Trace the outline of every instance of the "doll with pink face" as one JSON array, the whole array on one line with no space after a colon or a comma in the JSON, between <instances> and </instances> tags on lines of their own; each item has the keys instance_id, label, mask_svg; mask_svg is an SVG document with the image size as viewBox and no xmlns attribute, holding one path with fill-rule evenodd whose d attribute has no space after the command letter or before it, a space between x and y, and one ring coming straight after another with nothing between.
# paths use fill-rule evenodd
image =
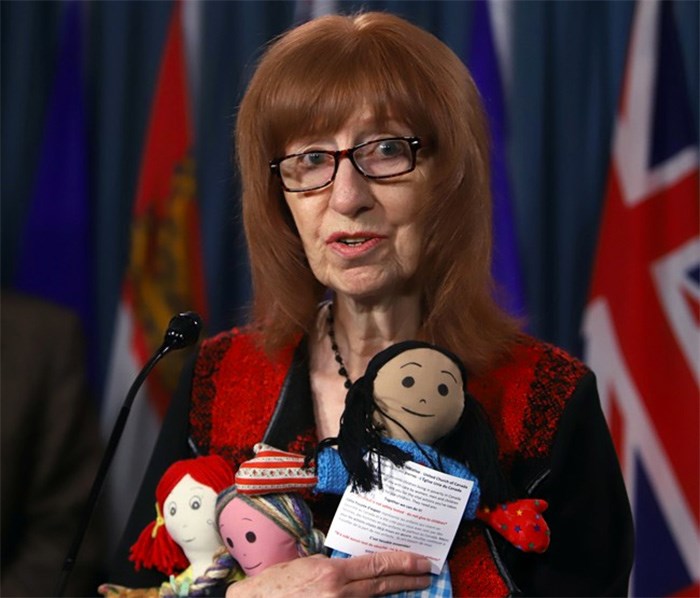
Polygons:
<instances>
[{"instance_id":1,"label":"doll with pink face","mask_svg":"<svg viewBox=\"0 0 700 598\"><path fill-rule=\"evenodd\" d=\"M255 576L267 568L275 564L318 553L323 550L324 534L313 527L313 516L301 495L293 492L278 494L255 495L241 494L232 486L220 494L217 500L216 515L218 530L225 547L247 576Z\"/></svg>"}]
</instances>

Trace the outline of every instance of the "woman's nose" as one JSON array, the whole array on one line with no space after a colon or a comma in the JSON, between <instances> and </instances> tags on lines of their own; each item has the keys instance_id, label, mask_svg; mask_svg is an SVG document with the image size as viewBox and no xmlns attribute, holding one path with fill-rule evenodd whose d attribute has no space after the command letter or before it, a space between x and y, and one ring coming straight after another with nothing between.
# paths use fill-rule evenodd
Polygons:
<instances>
[{"instance_id":1,"label":"woman's nose","mask_svg":"<svg viewBox=\"0 0 700 598\"><path fill-rule=\"evenodd\" d=\"M347 216L353 216L362 211L371 208L374 202L374 198L370 189L369 182L354 166L348 157L340 160L336 175L331 187L331 194L329 202L330 207L336 211Z\"/></svg>"}]
</instances>

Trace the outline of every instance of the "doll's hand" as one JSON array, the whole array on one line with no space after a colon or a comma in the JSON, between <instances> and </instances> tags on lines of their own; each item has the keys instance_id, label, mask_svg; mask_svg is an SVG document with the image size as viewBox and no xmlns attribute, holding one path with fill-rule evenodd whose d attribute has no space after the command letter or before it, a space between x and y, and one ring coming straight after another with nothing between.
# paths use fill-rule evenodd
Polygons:
<instances>
[{"instance_id":1,"label":"doll's hand","mask_svg":"<svg viewBox=\"0 0 700 598\"><path fill-rule=\"evenodd\" d=\"M128 588L117 584L103 583L98 588L99 594L108 598L157 598L159 595L159 588Z\"/></svg>"},{"instance_id":2,"label":"doll's hand","mask_svg":"<svg viewBox=\"0 0 700 598\"><path fill-rule=\"evenodd\" d=\"M226 598L266 598L270 596L298 597L353 596L374 596L405 591L426 589L430 584L430 561L423 557L405 552L382 552L346 559L332 559L322 555L304 557L269 567L261 573L230 585L226 593Z\"/></svg>"},{"instance_id":3,"label":"doll's hand","mask_svg":"<svg viewBox=\"0 0 700 598\"><path fill-rule=\"evenodd\" d=\"M477 518L485 522L517 548L525 552L543 553L549 545L550 539L550 531L546 522L541 514L547 509L549 503L540 499L521 499L499 505L492 509L486 508L477 510Z\"/></svg>"}]
</instances>

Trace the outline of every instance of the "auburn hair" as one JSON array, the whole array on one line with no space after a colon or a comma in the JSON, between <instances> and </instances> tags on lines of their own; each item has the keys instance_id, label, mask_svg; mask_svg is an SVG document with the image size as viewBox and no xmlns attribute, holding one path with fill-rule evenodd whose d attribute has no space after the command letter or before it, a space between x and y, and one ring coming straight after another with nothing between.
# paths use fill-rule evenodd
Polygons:
<instances>
[{"instance_id":1,"label":"auburn hair","mask_svg":"<svg viewBox=\"0 0 700 598\"><path fill-rule=\"evenodd\" d=\"M429 197L418 214L423 220L422 261L417 276L421 283L422 318L420 332L422 339L453 349L472 372L485 366L516 336L517 323L501 310L494 299L494 286L490 271L492 235L488 129L479 94L469 72L457 56L435 36L397 16L377 11L347 16L329 15L304 23L274 40L262 57L239 107L235 137L235 149L242 180L243 221L248 245L253 288L252 323L261 334L265 349L272 354L301 334L312 332L319 303L327 291L315 278L307 262L299 236L283 196L280 181L270 173L269 160L284 155L286 146L295 139L337 132L358 109L368 108L378 122L390 117L405 123L426 145L418 154L431 159Z\"/></svg>"}]
</instances>

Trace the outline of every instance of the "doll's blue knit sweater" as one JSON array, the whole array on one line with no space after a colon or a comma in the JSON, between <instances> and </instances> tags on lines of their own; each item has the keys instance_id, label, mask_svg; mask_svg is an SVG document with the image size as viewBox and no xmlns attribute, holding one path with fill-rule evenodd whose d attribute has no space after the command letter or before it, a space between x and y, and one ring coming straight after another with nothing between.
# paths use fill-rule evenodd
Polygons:
<instances>
[{"instance_id":1,"label":"doll's blue knit sweater","mask_svg":"<svg viewBox=\"0 0 700 598\"><path fill-rule=\"evenodd\" d=\"M333 448L326 447L320 451L317 457L316 472L318 480L315 491L319 493L342 494L350 483L349 475L338 452ZM480 489L478 481L466 465L448 457L442 456L438 459L438 453L431 445L421 444L420 446L430 457L434 463L441 462L443 472L463 479L472 480L474 484L463 515L463 519L474 519L480 498ZM412 441L402 440L387 437L382 441L397 447L411 455L411 460L425 466L432 467L417 444Z\"/></svg>"}]
</instances>

